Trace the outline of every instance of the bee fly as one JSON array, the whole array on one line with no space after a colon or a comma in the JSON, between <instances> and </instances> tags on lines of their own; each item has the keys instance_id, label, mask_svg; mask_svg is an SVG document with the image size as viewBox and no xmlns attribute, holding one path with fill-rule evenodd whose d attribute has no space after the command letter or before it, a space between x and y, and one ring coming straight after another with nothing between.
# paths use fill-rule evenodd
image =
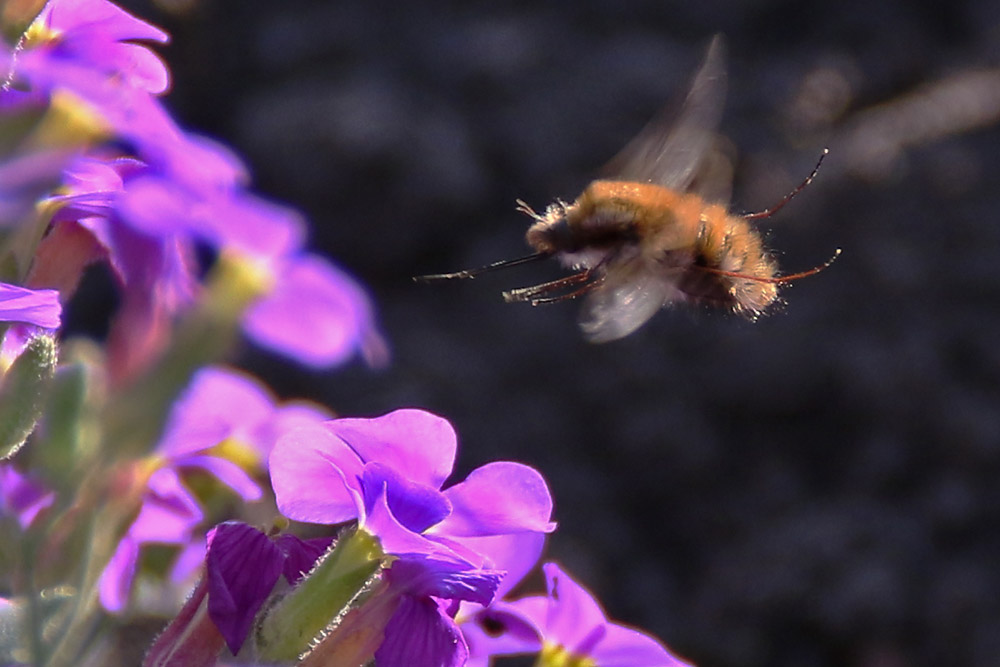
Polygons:
<instances>
[{"instance_id":1,"label":"bee fly","mask_svg":"<svg viewBox=\"0 0 1000 667\"><path fill-rule=\"evenodd\" d=\"M778 299L778 286L822 271L836 259L840 250L827 262L807 271L779 277L777 266L749 221L769 217L781 209L814 179L827 152L823 152L812 172L800 185L771 208L754 214L730 214L722 201L727 200L730 176L713 147L725 93L725 72L722 40L715 36L672 128L655 120L608 165L615 179L593 181L571 205L558 200L539 214L519 199L517 209L534 220L525 237L534 254L469 270L416 277L419 282L471 278L486 272L554 257L577 273L549 282L503 292L506 301L545 304L586 296L579 323L587 340L601 343L624 337L640 327L660 308L674 301L720 305L754 319Z\"/></svg>"}]
</instances>

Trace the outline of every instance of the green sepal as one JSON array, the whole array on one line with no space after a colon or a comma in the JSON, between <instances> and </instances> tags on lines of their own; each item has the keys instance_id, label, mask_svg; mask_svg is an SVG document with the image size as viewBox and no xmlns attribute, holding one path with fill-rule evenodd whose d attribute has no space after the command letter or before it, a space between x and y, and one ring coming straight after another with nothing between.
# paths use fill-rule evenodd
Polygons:
<instances>
[{"instance_id":1,"label":"green sepal","mask_svg":"<svg viewBox=\"0 0 1000 667\"><path fill-rule=\"evenodd\" d=\"M52 487L63 489L73 488L82 469L97 456L101 432L97 419L100 405L104 402L104 387L101 350L89 340L73 339L63 344L61 352L62 360L54 376L45 407L45 430L39 433L38 446L31 449L31 461Z\"/></svg>"},{"instance_id":2,"label":"green sepal","mask_svg":"<svg viewBox=\"0 0 1000 667\"><path fill-rule=\"evenodd\" d=\"M0 460L8 460L21 448L35 428L41 415L58 359L58 349L54 336L43 334L31 339L4 375L0 392Z\"/></svg>"},{"instance_id":3,"label":"green sepal","mask_svg":"<svg viewBox=\"0 0 1000 667\"><path fill-rule=\"evenodd\" d=\"M377 538L361 529L353 528L341 535L335 544L317 563L309 574L301 580L293 590L268 610L261 622L256 636L258 652L261 658L272 661L294 660L309 649L310 645L322 635L334 629L338 620L348 612L353 604L372 584L381 568L385 555Z\"/></svg>"}]
</instances>

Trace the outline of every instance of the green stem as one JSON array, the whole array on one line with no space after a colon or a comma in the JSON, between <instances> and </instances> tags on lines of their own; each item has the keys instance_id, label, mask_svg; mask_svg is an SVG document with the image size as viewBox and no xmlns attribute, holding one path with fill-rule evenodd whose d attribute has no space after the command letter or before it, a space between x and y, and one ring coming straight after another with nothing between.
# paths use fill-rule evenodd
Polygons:
<instances>
[{"instance_id":1,"label":"green stem","mask_svg":"<svg viewBox=\"0 0 1000 667\"><path fill-rule=\"evenodd\" d=\"M341 536L334 547L317 564L309 575L303 579L295 589L273 607L263 620L258 636L258 648L261 659L273 661L293 660L306 651L313 640L345 614L352 602L370 586L373 577L380 568L384 554L377 539L363 530L355 528Z\"/></svg>"}]
</instances>

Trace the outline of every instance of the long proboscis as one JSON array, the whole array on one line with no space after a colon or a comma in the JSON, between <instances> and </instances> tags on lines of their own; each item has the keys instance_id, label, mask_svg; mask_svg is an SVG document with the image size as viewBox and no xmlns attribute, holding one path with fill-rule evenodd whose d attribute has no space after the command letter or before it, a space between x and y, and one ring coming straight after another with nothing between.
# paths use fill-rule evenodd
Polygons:
<instances>
[{"instance_id":1,"label":"long proboscis","mask_svg":"<svg viewBox=\"0 0 1000 667\"><path fill-rule=\"evenodd\" d=\"M549 258L551 253L535 253L527 256L511 259L498 261L481 267L449 273L435 274L416 276L412 280L419 282L430 282L459 279L471 279L488 272L505 268L512 267Z\"/></svg>"},{"instance_id":2,"label":"long proboscis","mask_svg":"<svg viewBox=\"0 0 1000 667\"><path fill-rule=\"evenodd\" d=\"M727 271L708 267L698 267L699 269L712 274L742 279L756 282L772 284L780 284L790 282L814 275L824 270L834 263L840 255L842 251L839 247L832 257L824 263L809 270L787 275L767 278L749 275L744 273Z\"/></svg>"}]
</instances>

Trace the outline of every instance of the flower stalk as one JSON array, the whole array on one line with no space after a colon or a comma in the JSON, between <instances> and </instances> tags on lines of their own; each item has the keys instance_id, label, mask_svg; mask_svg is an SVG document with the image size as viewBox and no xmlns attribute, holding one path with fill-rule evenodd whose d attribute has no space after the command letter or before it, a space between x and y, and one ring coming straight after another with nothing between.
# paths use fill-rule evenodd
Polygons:
<instances>
[{"instance_id":1,"label":"flower stalk","mask_svg":"<svg viewBox=\"0 0 1000 667\"><path fill-rule=\"evenodd\" d=\"M338 622L370 587L383 562L385 555L377 539L365 531L353 527L346 530L328 552L319 560L310 574L294 589L267 612L257 633L257 647L261 657L271 661L293 660L308 651L311 644L327 632L335 631Z\"/></svg>"}]
</instances>

